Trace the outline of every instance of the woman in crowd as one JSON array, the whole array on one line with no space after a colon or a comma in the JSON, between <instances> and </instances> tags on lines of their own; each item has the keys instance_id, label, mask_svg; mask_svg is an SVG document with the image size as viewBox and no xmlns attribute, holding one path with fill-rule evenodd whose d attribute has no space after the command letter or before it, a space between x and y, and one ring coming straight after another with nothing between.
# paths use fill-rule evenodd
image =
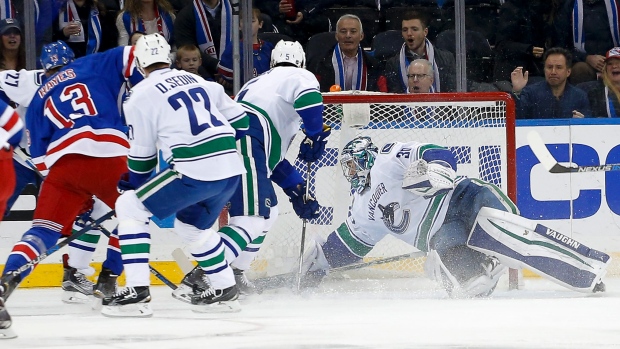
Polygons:
<instances>
[{"instance_id":1,"label":"woman in crowd","mask_svg":"<svg viewBox=\"0 0 620 349\"><path fill-rule=\"evenodd\" d=\"M149 34L158 33L164 37L172 47L173 29L173 25L175 17L173 8L168 0L127 0L123 10L117 17L116 25L119 33L118 46L124 46L129 44L129 33L133 33L139 31Z\"/></svg>"},{"instance_id":2,"label":"woman in crowd","mask_svg":"<svg viewBox=\"0 0 620 349\"><path fill-rule=\"evenodd\" d=\"M593 88L588 91L588 96L592 111L593 117L620 117L620 47L615 47L608 51L605 57L602 78Z\"/></svg>"}]
</instances>

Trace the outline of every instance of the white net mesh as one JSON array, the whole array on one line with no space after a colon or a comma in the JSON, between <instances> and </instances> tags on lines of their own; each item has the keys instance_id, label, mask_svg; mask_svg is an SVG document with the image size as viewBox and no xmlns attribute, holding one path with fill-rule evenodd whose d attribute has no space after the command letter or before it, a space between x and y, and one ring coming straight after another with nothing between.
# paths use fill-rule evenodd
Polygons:
<instances>
[{"instance_id":1,"label":"white net mesh","mask_svg":"<svg viewBox=\"0 0 620 349\"><path fill-rule=\"evenodd\" d=\"M513 108L506 93L473 94L461 94L407 95L369 95L361 94L342 96L325 95L324 121L332 127L325 156L311 165L310 191L317 198L321 206L319 218L308 222L306 234L306 248L317 234L324 238L345 220L350 202L350 191L348 182L344 179L338 160L339 150L350 140L358 135L370 136L379 148L387 142L412 140L433 143L449 147L457 157L458 174L479 178L491 182L508 192L508 159L511 154L507 145L507 124L513 133L514 122L507 122L507 109ZM302 222L295 214L285 194L277 187L280 215L272 230L268 233L258 256L252 266L252 272L260 276L289 272L298 268L301 238ZM414 258L368 268L358 272L364 276L404 276L419 275L422 271L423 258ZM388 236L371 251L365 260L380 259L416 251L412 246ZM286 157L306 177L306 164L296 159L300 142L304 136L300 133L295 138Z\"/></svg>"}]
</instances>

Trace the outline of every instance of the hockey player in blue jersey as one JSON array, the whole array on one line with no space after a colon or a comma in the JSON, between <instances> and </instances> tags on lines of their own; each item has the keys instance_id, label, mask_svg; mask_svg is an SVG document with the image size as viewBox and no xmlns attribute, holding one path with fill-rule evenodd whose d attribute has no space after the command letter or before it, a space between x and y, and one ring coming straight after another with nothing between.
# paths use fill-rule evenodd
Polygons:
<instances>
[{"instance_id":1,"label":"hockey player in blue jersey","mask_svg":"<svg viewBox=\"0 0 620 349\"><path fill-rule=\"evenodd\" d=\"M192 295L191 303L199 307L221 304L229 310L238 311L238 290L235 284L233 272L225 258L223 240L211 227L239 184L240 176L245 170L234 140L248 130L249 120L245 110L226 95L222 86L190 73L170 68L170 46L160 34L151 34L139 38L135 47L136 65L146 78L132 89L123 107L130 131L129 171L119 182L119 188L123 193L116 202L116 213L118 218L120 243L126 279L126 287L110 297L103 298L102 314L115 317L151 317L149 260L150 240L148 223L151 216L162 218L175 215L174 230L189 247L200 268L209 276L214 273L224 276L217 279L208 278L210 287ZM159 148L172 165L149 179L157 163Z\"/></svg>"},{"instance_id":2,"label":"hockey player in blue jersey","mask_svg":"<svg viewBox=\"0 0 620 349\"><path fill-rule=\"evenodd\" d=\"M369 137L357 137L348 143L343 150L340 159L344 174L354 191L349 218L323 241L318 241L310 248L304 261L307 278L320 280L330 268L359 262L385 235L390 235L428 253L424 268L427 275L441 284L450 295L471 297L491 295L501 275L508 267L518 269L527 268L567 288L581 292L593 292L604 291L603 278L610 256L579 243L573 243L562 234L519 216L516 206L495 185L476 179L456 175L456 159L449 149L433 144L413 142L393 142L377 148Z\"/></svg>"},{"instance_id":3,"label":"hockey player in blue jersey","mask_svg":"<svg viewBox=\"0 0 620 349\"><path fill-rule=\"evenodd\" d=\"M47 80L37 91L27 111L26 126L29 132L30 150L34 164L45 178L41 187L32 226L14 246L7 260L0 282L0 299L4 302L21 281L31 272L32 268L20 273L15 272L55 244L62 235L67 233L65 227L71 226L81 209L95 196L109 207L113 207L118 196L116 185L119 177L127 171L127 155L129 144L116 102L121 87L130 73L133 62L133 47L120 47L105 52L86 56L61 69ZM11 318L2 303L0 307L0 330L10 328ZM55 61L61 57L55 56L50 58Z\"/></svg>"}]
</instances>

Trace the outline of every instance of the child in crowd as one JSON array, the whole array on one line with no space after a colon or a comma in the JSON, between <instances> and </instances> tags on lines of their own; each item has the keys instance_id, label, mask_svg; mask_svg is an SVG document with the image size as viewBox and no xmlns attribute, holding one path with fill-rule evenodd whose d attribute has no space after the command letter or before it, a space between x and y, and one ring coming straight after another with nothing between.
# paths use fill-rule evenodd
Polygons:
<instances>
[{"instance_id":1,"label":"child in crowd","mask_svg":"<svg viewBox=\"0 0 620 349\"><path fill-rule=\"evenodd\" d=\"M175 64L177 69L183 70L200 76L206 80L212 80L204 67L202 67L202 61L200 51L198 47L194 45L184 45L177 49Z\"/></svg>"},{"instance_id":2,"label":"child in crowd","mask_svg":"<svg viewBox=\"0 0 620 349\"><path fill-rule=\"evenodd\" d=\"M252 29L253 51L253 77L257 76L269 70L271 53L274 47L272 43L263 41L258 38L258 32L261 27L262 29L263 22L261 18L261 13L259 9L253 7L252 14ZM233 49L232 45L228 45L225 49L218 65L218 72L220 76L218 82L224 86L228 90L232 89L233 75ZM240 55L243 56L243 45L240 49ZM243 74L243 66L241 66L241 74Z\"/></svg>"}]
</instances>

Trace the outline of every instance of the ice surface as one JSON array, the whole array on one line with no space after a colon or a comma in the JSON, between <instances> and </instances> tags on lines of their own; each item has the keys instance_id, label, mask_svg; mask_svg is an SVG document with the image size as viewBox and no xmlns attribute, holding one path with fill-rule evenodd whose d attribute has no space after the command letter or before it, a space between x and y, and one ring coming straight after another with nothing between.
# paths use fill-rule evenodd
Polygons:
<instances>
[{"instance_id":1,"label":"ice surface","mask_svg":"<svg viewBox=\"0 0 620 349\"><path fill-rule=\"evenodd\" d=\"M332 280L315 291L298 295L286 289L251 296L241 301L243 311L233 314L197 314L189 310L189 306L171 298L169 288L163 286L151 287L154 316L150 318L107 318L87 305L69 305L61 302L61 288L17 289L7 305L14 322L13 327L19 338L0 341L0 348L82 348L86 349L163 348L189 349L194 348L251 348L290 349L356 348L620 348L620 280L606 280L608 292L602 295L587 295L569 291L543 280L526 280L526 290L509 291L504 287L497 290L491 298L454 300L426 280L417 278L401 280Z\"/></svg>"}]
</instances>

